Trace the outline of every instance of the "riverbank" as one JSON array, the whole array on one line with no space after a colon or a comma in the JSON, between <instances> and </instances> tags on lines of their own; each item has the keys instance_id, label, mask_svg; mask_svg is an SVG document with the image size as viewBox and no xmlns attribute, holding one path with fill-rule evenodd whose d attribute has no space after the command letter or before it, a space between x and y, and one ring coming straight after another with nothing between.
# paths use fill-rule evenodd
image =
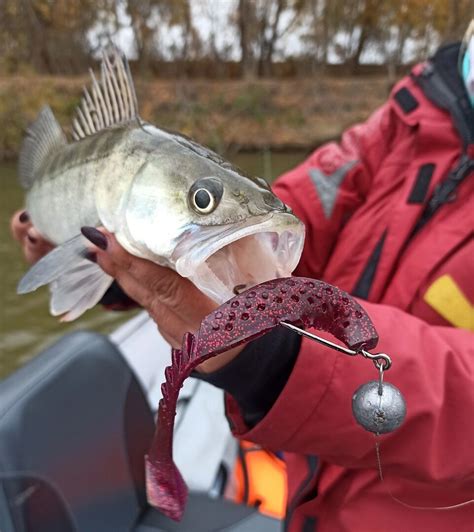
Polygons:
<instances>
[{"instance_id":1,"label":"riverbank","mask_svg":"<svg viewBox=\"0 0 474 532\"><path fill-rule=\"evenodd\" d=\"M154 80L137 82L137 91L141 116L156 125L181 132L222 153L268 149L277 150L309 150L325 141L337 137L348 125L363 120L386 99L388 92L386 77L369 77L246 81L238 80ZM0 162L17 158L24 129L34 118L42 105L49 104L67 132L74 109L80 100L82 87L88 83L87 77L74 78L14 76L0 79Z\"/></svg>"}]
</instances>

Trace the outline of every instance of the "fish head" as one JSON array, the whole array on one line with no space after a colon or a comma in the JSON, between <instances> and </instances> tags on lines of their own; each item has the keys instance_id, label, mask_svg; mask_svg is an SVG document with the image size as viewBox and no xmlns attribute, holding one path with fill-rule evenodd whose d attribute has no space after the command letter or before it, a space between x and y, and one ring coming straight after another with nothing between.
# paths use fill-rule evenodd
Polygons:
<instances>
[{"instance_id":1,"label":"fish head","mask_svg":"<svg viewBox=\"0 0 474 532\"><path fill-rule=\"evenodd\" d=\"M130 188L125 206L125 223L117 238L131 252L172 268L184 277L188 278L202 291L220 304L240 291L270 279L289 276L298 263L304 243L304 226L286 205L274 195L267 183L262 178L252 178L211 152L197 145L206 154L196 153L197 147L193 144L193 149L176 149L176 145L167 148L165 157L161 151L148 160L136 175Z\"/></svg>"}]
</instances>

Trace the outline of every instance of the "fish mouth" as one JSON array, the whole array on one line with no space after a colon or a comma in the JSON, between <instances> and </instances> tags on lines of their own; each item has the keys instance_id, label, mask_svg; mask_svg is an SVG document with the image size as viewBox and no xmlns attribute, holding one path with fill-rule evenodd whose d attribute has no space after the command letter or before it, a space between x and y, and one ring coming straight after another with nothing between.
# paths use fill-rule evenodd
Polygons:
<instances>
[{"instance_id":1,"label":"fish mouth","mask_svg":"<svg viewBox=\"0 0 474 532\"><path fill-rule=\"evenodd\" d=\"M255 219L237 224L209 227L194 227L182 237L173 254L176 271L181 275L188 278L203 292L218 303L222 303L245 289L271 279L289 276L298 264L304 244L304 226L293 214L278 212L257 217Z\"/></svg>"}]
</instances>

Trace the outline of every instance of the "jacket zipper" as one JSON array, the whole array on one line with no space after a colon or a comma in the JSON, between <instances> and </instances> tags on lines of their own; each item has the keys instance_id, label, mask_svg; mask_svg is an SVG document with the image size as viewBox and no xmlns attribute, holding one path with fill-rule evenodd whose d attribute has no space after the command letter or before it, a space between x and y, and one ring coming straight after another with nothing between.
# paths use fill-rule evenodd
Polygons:
<instances>
[{"instance_id":1,"label":"jacket zipper","mask_svg":"<svg viewBox=\"0 0 474 532\"><path fill-rule=\"evenodd\" d=\"M426 205L418 222L415 226L409 240L429 221L442 205L450 201L458 186L470 172L474 170L474 161L467 154L463 154L460 161L454 169L450 171L447 178L438 184L434 192Z\"/></svg>"}]
</instances>

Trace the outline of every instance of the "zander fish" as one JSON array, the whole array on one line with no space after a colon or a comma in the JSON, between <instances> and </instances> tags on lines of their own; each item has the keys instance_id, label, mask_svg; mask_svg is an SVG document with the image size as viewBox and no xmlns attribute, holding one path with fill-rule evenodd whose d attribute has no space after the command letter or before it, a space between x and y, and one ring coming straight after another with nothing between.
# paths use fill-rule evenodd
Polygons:
<instances>
[{"instance_id":1,"label":"zander fish","mask_svg":"<svg viewBox=\"0 0 474 532\"><path fill-rule=\"evenodd\" d=\"M80 233L81 226L103 226L114 234L121 245L132 254L171 268L190 280L205 293L221 304L240 290L273 278L288 276L298 264L304 241L304 226L273 193L263 179L250 177L208 149L179 134L166 131L143 121L139 116L134 87L126 59L118 49L113 47L102 55L100 82L91 71L91 88L86 90L77 110L72 129L74 142L69 143L49 107L44 107L28 131L21 150L19 164L20 183L27 189L26 206L33 223L40 233L57 247L32 267L19 284L18 293L26 293L48 283L51 291L50 311L69 322L99 302L113 280L96 265L84 258L87 242Z\"/></svg>"}]
</instances>

